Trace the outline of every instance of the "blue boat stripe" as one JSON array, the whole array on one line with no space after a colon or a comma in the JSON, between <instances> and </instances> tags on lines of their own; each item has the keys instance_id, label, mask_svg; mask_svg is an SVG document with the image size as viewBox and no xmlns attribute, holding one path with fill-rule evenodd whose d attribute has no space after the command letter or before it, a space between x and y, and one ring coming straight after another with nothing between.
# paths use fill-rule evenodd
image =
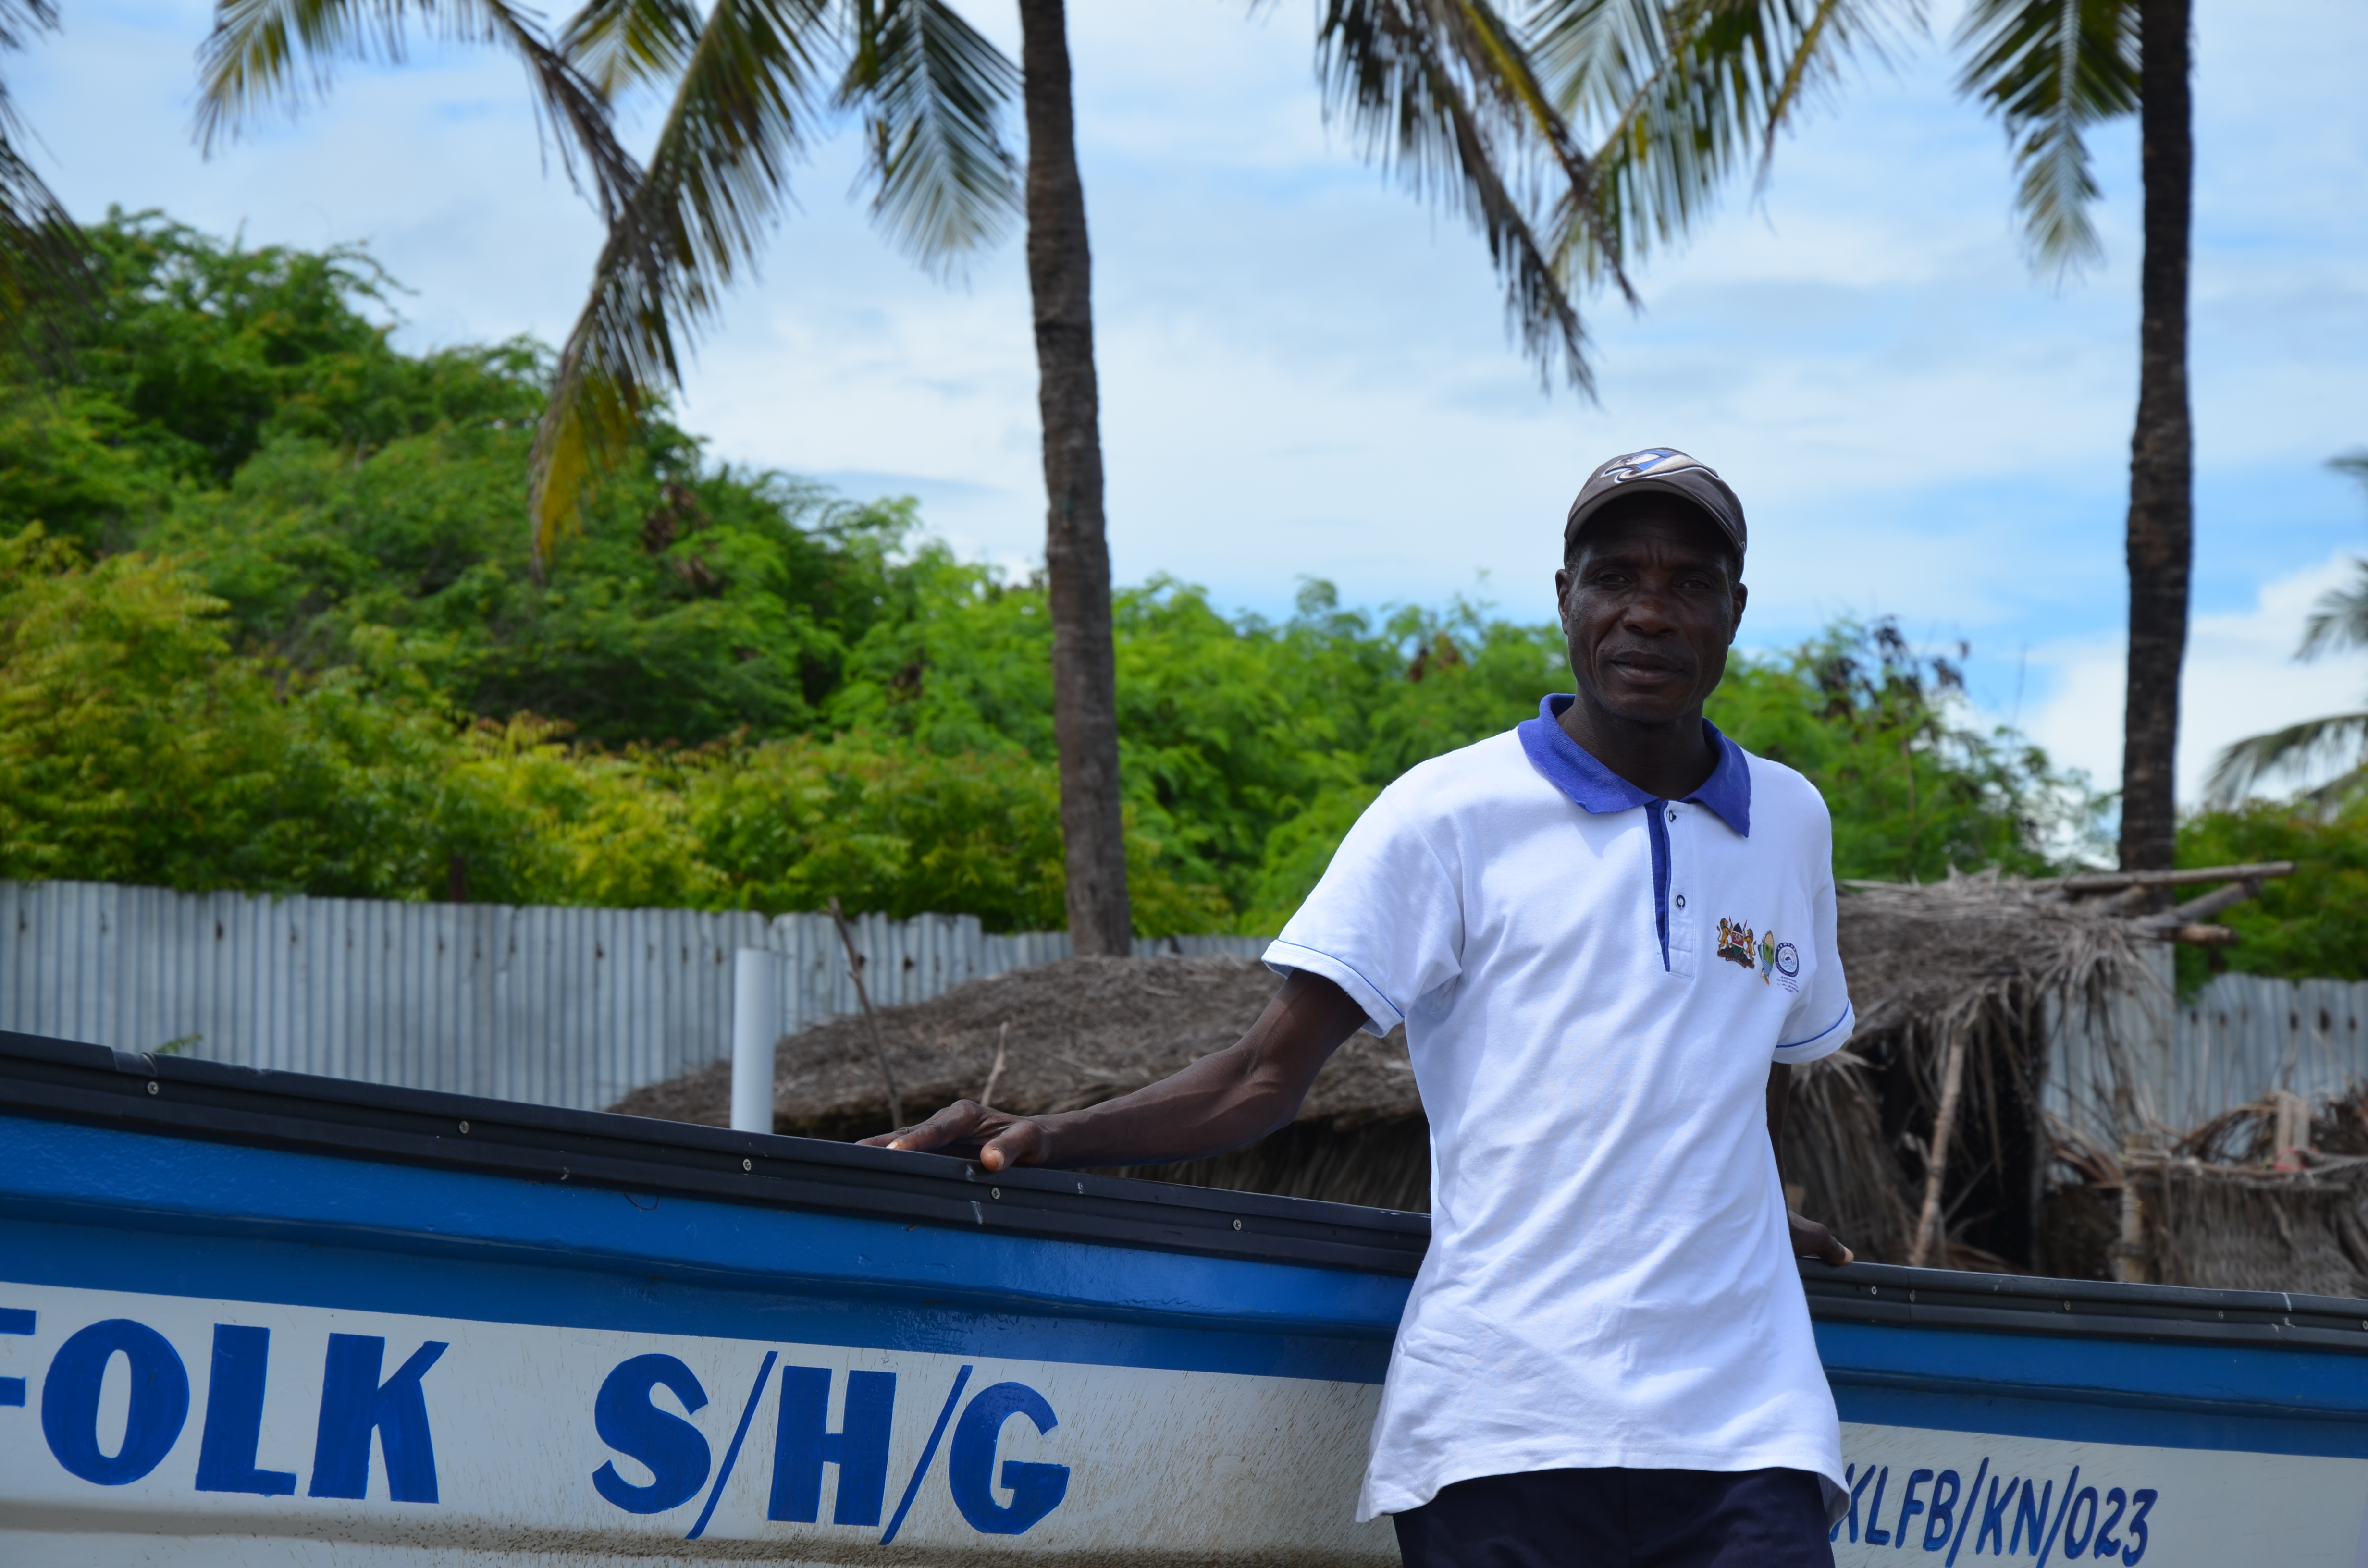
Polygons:
<instances>
[{"instance_id":1,"label":"blue boat stripe","mask_svg":"<svg viewBox=\"0 0 2368 1568\"><path fill-rule=\"evenodd\" d=\"M974 1369L967 1364L960 1369L944 1404L890 1523L881 1540L883 1547L893 1542L903 1524L928 1470L962 1393Z\"/></svg>"},{"instance_id":2,"label":"blue boat stripe","mask_svg":"<svg viewBox=\"0 0 2368 1568\"><path fill-rule=\"evenodd\" d=\"M1027 1301L985 1299L943 1285L922 1298L905 1281L758 1276L752 1290L747 1280L686 1268L663 1259L593 1256L574 1267L497 1246L437 1251L423 1245L338 1246L308 1233L295 1241L141 1229L118 1216L84 1211L77 1223L40 1224L0 1213L0 1305L9 1305L7 1282L450 1319L750 1341L753 1348L783 1344L1379 1384L1385 1371L1396 1312L1379 1322L1312 1316L1293 1324L1228 1323L1212 1314L1149 1310L1115 1299L1102 1310L1030 1311ZM990 1236L996 1247L1030 1253L1073 1283L1093 1278L1040 1244ZM1179 1297L1232 1282L1222 1270L1215 1278L1174 1279ZM817 1253L832 1237L807 1243Z\"/></svg>"},{"instance_id":3,"label":"blue boat stripe","mask_svg":"<svg viewBox=\"0 0 2368 1568\"><path fill-rule=\"evenodd\" d=\"M734 1467L755 1411L765 1391L779 1353L768 1350L723 1461L716 1473L706 1502L695 1524L685 1539L693 1541L702 1535L712 1516L724 1485Z\"/></svg>"}]
</instances>

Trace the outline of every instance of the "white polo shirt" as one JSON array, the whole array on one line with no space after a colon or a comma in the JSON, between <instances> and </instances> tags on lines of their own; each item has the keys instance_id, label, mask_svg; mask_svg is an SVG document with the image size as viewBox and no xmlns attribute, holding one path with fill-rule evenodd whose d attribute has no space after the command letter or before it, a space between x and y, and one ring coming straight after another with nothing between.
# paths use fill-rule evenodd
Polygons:
<instances>
[{"instance_id":1,"label":"white polo shirt","mask_svg":"<svg viewBox=\"0 0 2368 1568\"><path fill-rule=\"evenodd\" d=\"M1712 728L1723 761L1687 801L1657 801L1610 772L1560 729L1561 695L1515 730L1418 765L1388 788L1359 820L1265 961L1329 977L1362 1006L1376 1035L1404 1021L1431 1136L1432 1242L1399 1326L1358 1518L1417 1507L1455 1480L1564 1467L1683 1468L1727 1472L1782 1465L1824 1476L1830 1505L1843 1480L1835 1406L1816 1351L1764 1116L1770 1064L1813 1061L1840 1047L1853 1022L1836 949L1830 819L1816 788L1792 769L1750 756Z\"/></svg>"}]
</instances>

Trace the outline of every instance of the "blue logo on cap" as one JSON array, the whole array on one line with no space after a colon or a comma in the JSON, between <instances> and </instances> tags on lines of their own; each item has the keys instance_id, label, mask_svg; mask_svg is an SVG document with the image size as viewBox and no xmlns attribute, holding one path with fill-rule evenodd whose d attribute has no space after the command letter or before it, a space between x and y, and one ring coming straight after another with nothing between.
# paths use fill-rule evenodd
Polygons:
<instances>
[{"instance_id":1,"label":"blue logo on cap","mask_svg":"<svg viewBox=\"0 0 2368 1568\"><path fill-rule=\"evenodd\" d=\"M1597 477L1617 483L1633 478L1691 468L1699 468L1709 472L1707 465L1675 449L1647 449L1616 458L1599 471Z\"/></svg>"}]
</instances>

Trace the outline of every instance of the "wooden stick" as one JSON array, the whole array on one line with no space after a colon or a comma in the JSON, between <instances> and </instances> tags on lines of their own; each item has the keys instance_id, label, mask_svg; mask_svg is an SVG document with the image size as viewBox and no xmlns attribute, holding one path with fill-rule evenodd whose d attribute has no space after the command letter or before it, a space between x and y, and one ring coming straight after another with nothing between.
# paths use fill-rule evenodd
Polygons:
<instances>
[{"instance_id":1,"label":"wooden stick","mask_svg":"<svg viewBox=\"0 0 2368 1568\"><path fill-rule=\"evenodd\" d=\"M2086 873L2057 879L2035 880L2031 885L2035 888L2055 887L2070 895L2109 892L2135 887L2153 887L2255 880L2292 875L2297 868L2294 861L2278 861L2157 871Z\"/></svg>"},{"instance_id":2,"label":"wooden stick","mask_svg":"<svg viewBox=\"0 0 2368 1568\"><path fill-rule=\"evenodd\" d=\"M1941 1192L1949 1156L1952 1130L1960 1096L1965 1055L1964 1028L1952 1028L1944 1059L1941 1092L1928 1163L1928 1174L1917 1233L1908 1261L1910 1267L1922 1267L1937 1243L1941 1226Z\"/></svg>"},{"instance_id":3,"label":"wooden stick","mask_svg":"<svg viewBox=\"0 0 2368 1568\"><path fill-rule=\"evenodd\" d=\"M851 974L867 1023L876 1060L883 1077L894 1129L903 1130L905 1122L898 1088L863 978L865 960L856 949L837 896L833 895L829 901L828 908L848 955Z\"/></svg>"},{"instance_id":4,"label":"wooden stick","mask_svg":"<svg viewBox=\"0 0 2368 1568\"><path fill-rule=\"evenodd\" d=\"M992 1095L1005 1068L1009 1024L1007 1019L999 1028L997 1052L988 1078L980 1096L980 1105L983 1109L992 1109Z\"/></svg>"}]
</instances>

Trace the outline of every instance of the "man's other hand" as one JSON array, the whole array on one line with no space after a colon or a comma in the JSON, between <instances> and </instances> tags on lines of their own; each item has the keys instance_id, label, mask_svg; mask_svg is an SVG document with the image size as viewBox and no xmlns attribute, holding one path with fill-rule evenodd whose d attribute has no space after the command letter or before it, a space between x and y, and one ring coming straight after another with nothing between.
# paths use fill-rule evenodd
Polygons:
<instances>
[{"instance_id":1,"label":"man's other hand","mask_svg":"<svg viewBox=\"0 0 2368 1568\"><path fill-rule=\"evenodd\" d=\"M1788 1210L1792 1248L1796 1256L1816 1257L1834 1267L1845 1266L1854 1261L1854 1253L1829 1232L1825 1225Z\"/></svg>"},{"instance_id":2,"label":"man's other hand","mask_svg":"<svg viewBox=\"0 0 2368 1568\"><path fill-rule=\"evenodd\" d=\"M1019 1165L1045 1164L1050 1141L1046 1130L1037 1119L987 1108L966 1097L949 1106L917 1125L860 1140L862 1145L973 1158L985 1169L994 1173Z\"/></svg>"}]
</instances>

